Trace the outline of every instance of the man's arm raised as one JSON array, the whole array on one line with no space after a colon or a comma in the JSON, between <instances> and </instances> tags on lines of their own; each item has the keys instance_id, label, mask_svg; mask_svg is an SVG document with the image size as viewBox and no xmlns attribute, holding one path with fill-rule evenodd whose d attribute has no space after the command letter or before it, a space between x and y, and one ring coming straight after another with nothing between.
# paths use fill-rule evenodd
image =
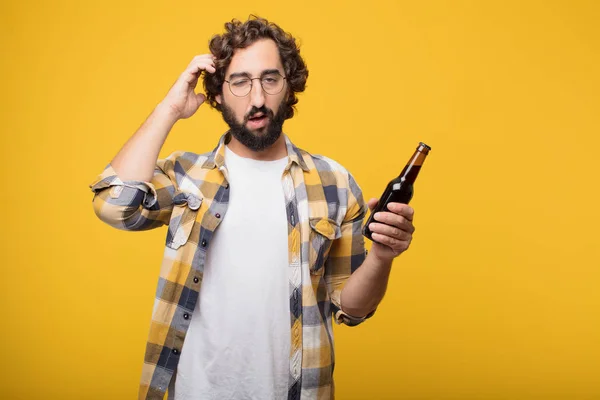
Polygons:
<instances>
[{"instance_id":1,"label":"man's arm raised","mask_svg":"<svg viewBox=\"0 0 600 400\"><path fill-rule=\"evenodd\" d=\"M171 129L178 120L191 117L205 100L205 95L194 91L202 72L215 73L214 57L210 54L195 57L173 85L166 96L156 107L146 120L123 146L111 162L90 186L95 195L93 200L95 212L99 218L113 227L126 230L142 230L151 229L168 223L172 206L172 181L168 170L169 160L157 161L159 153Z\"/></svg>"}]
</instances>

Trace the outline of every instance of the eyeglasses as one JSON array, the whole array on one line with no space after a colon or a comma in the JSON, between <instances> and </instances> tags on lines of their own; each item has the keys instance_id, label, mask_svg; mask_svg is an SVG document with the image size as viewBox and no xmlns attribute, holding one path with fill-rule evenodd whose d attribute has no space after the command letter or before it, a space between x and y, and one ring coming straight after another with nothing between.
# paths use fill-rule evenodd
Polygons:
<instances>
[{"instance_id":1,"label":"eyeglasses","mask_svg":"<svg viewBox=\"0 0 600 400\"><path fill-rule=\"evenodd\" d=\"M248 95L251 91L254 80L259 79L263 90L270 95L275 95L281 92L286 78L277 72L268 73L259 78L251 78L244 76L237 77L231 80L225 80L228 84L230 90L233 95L237 97L243 97Z\"/></svg>"}]
</instances>

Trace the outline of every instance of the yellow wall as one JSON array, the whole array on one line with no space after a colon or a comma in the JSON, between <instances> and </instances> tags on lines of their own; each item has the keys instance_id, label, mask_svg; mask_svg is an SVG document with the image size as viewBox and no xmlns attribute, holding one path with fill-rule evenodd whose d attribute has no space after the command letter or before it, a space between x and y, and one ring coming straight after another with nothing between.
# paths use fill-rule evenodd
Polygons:
<instances>
[{"instance_id":1,"label":"yellow wall","mask_svg":"<svg viewBox=\"0 0 600 400\"><path fill-rule=\"evenodd\" d=\"M245 19L251 11L271 19L298 37L310 71L307 91L300 98L298 115L284 127L298 146L337 159L355 175L367 198L378 196L388 180L399 171L420 140L433 147L417 183L414 201L417 231L411 250L396 261L387 296L373 320L357 328L336 327L337 351L336 379L338 399L600 399L600 274L598 186L600 131L600 3L596 1L516 1L356 2L190 1L33 2L12 0L0 3L1 149L1 307L2 399L135 399L166 230L138 233L116 231L94 218L88 186L169 89L194 55L206 52L209 38L233 17ZM212 149L225 126L217 112L205 106L192 118L178 123L160 154L164 156L177 149L202 152Z\"/></svg>"}]
</instances>

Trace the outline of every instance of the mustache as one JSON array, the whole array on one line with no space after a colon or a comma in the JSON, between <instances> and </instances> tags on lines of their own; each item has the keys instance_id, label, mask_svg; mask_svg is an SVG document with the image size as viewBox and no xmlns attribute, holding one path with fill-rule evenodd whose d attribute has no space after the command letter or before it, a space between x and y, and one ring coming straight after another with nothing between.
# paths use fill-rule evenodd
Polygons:
<instances>
[{"instance_id":1,"label":"mustache","mask_svg":"<svg viewBox=\"0 0 600 400\"><path fill-rule=\"evenodd\" d=\"M248 120L258 113L261 113L267 116L271 119L273 119L274 114L272 110L263 105L262 107L258 108L254 106L252 108L246 115L244 118L244 123L248 122Z\"/></svg>"}]
</instances>

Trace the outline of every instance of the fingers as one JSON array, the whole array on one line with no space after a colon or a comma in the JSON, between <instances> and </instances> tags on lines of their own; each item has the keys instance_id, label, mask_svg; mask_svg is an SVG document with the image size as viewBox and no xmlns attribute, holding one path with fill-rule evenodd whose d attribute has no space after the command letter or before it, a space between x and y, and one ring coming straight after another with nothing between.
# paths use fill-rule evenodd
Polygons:
<instances>
[{"instance_id":1,"label":"fingers","mask_svg":"<svg viewBox=\"0 0 600 400\"><path fill-rule=\"evenodd\" d=\"M401 215L396 214L391 212L385 212L381 211L374 214L374 219L377 221L400 229L411 234L415 232L415 227L413 226L412 221Z\"/></svg>"},{"instance_id":2,"label":"fingers","mask_svg":"<svg viewBox=\"0 0 600 400\"><path fill-rule=\"evenodd\" d=\"M216 71L215 62L216 58L211 54L205 54L203 55L199 55L194 57L182 75L184 75L186 80L189 84L193 84L199 77L203 70L209 73L215 73Z\"/></svg>"},{"instance_id":3,"label":"fingers","mask_svg":"<svg viewBox=\"0 0 600 400\"><path fill-rule=\"evenodd\" d=\"M210 54L204 54L202 55L198 55L194 57L188 66L188 67L193 69L193 67L198 65L199 63L204 64L208 64L212 65L213 68L216 58L214 55Z\"/></svg>"},{"instance_id":4,"label":"fingers","mask_svg":"<svg viewBox=\"0 0 600 400\"><path fill-rule=\"evenodd\" d=\"M394 213L398 214L410 221L412 221L414 216L414 209L406 204L399 203L395 203L391 202L393 203L388 203L387 208Z\"/></svg>"},{"instance_id":5,"label":"fingers","mask_svg":"<svg viewBox=\"0 0 600 400\"><path fill-rule=\"evenodd\" d=\"M376 207L378 203L378 199L376 198L371 198L367 203L368 206L370 210L372 210Z\"/></svg>"},{"instance_id":6,"label":"fingers","mask_svg":"<svg viewBox=\"0 0 600 400\"><path fill-rule=\"evenodd\" d=\"M376 233L390 237L394 238L400 241L410 241L412 234L407 231L401 229L394 226L387 225L382 223L372 223L368 225L371 232Z\"/></svg>"},{"instance_id":7,"label":"fingers","mask_svg":"<svg viewBox=\"0 0 600 400\"><path fill-rule=\"evenodd\" d=\"M198 93L197 95L196 93L196 97L199 103L200 104L201 104L206 100L206 96L202 93Z\"/></svg>"},{"instance_id":8,"label":"fingers","mask_svg":"<svg viewBox=\"0 0 600 400\"><path fill-rule=\"evenodd\" d=\"M412 221L414 216L414 210L406 204L396 203L388 203L387 208L391 211L381 211L377 212L373 215L375 222L368 224L371 231L373 240L378 243L388 247L387 251L395 257L407 250L409 248L415 228Z\"/></svg>"},{"instance_id":9,"label":"fingers","mask_svg":"<svg viewBox=\"0 0 600 400\"><path fill-rule=\"evenodd\" d=\"M408 249L410 245L410 240L405 241L396 239L382 234L377 233L373 233L372 236L375 241L379 243L389 247L392 251L395 257Z\"/></svg>"}]
</instances>

